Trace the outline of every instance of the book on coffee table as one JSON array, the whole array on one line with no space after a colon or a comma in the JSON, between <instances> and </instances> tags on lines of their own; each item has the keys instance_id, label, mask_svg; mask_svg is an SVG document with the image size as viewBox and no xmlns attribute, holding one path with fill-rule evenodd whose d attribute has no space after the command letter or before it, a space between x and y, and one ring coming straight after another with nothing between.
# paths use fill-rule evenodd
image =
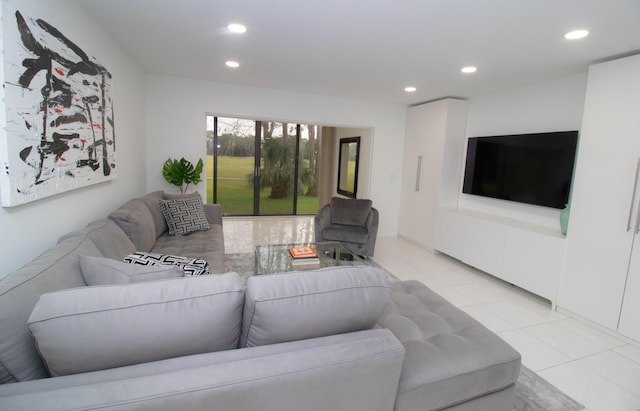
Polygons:
<instances>
[{"instance_id":1,"label":"book on coffee table","mask_svg":"<svg viewBox=\"0 0 640 411\"><path fill-rule=\"evenodd\" d=\"M292 260L303 260L318 259L318 255L316 251L313 246L297 246L289 248L289 252Z\"/></svg>"},{"instance_id":2,"label":"book on coffee table","mask_svg":"<svg viewBox=\"0 0 640 411\"><path fill-rule=\"evenodd\" d=\"M320 259L318 258L310 258L296 259L289 257L290 263L293 268L308 268L319 267L321 266Z\"/></svg>"}]
</instances>

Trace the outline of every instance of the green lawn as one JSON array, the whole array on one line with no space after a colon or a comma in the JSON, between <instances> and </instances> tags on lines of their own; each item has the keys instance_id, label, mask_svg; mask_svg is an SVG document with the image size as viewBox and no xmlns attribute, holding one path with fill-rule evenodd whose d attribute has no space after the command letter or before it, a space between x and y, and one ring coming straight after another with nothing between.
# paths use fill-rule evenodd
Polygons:
<instances>
[{"instance_id":1,"label":"green lawn","mask_svg":"<svg viewBox=\"0 0 640 411\"><path fill-rule=\"evenodd\" d=\"M240 157L220 156L218 159L218 167L219 165L218 175L227 178L241 178L246 179L247 175L252 172L254 162L252 157ZM213 177L213 156L209 155L207 158L207 177Z\"/></svg>"},{"instance_id":2,"label":"green lawn","mask_svg":"<svg viewBox=\"0 0 640 411\"><path fill-rule=\"evenodd\" d=\"M239 157L219 156L218 161L218 203L222 204L223 215L253 215L253 186L247 181L247 175L252 173L253 167L253 157ZM281 199L269 199L270 188L261 189L260 198L260 215L281 215L292 214L293 198ZM319 209L318 197L298 196L297 215L314 215ZM213 203L213 156L207 156L207 203Z\"/></svg>"}]
</instances>

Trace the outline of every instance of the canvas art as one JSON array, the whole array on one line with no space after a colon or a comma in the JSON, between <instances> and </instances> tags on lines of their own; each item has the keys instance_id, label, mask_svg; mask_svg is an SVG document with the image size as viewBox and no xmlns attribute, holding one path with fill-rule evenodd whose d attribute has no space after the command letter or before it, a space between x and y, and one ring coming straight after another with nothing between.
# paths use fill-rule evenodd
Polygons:
<instances>
[{"instance_id":1,"label":"canvas art","mask_svg":"<svg viewBox=\"0 0 640 411\"><path fill-rule=\"evenodd\" d=\"M42 19L25 16L19 10L12 15L4 15L3 29L6 124L5 132L0 133L0 160L2 164L2 174L0 180L2 206L15 206L82 187L116 178L116 148L110 72L57 28Z\"/></svg>"}]
</instances>

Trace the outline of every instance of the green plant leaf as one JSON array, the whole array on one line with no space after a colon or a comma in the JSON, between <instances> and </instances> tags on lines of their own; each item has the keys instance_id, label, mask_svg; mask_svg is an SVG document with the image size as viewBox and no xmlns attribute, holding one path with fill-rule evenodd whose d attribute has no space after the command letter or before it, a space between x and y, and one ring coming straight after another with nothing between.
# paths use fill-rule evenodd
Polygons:
<instances>
[{"instance_id":1,"label":"green plant leaf","mask_svg":"<svg viewBox=\"0 0 640 411\"><path fill-rule=\"evenodd\" d=\"M176 160L169 158L163 165L162 173L165 180L171 184L176 186L180 189L181 193L185 193L190 184L198 184L201 180L200 174L201 175L203 168L203 162L200 158L195 168L192 163L184 158Z\"/></svg>"}]
</instances>

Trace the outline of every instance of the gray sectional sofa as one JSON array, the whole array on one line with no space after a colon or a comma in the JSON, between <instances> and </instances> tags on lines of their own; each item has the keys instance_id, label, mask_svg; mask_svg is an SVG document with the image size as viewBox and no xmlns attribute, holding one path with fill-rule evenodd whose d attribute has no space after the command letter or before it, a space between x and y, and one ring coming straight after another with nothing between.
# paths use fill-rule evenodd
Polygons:
<instances>
[{"instance_id":1,"label":"gray sectional sofa","mask_svg":"<svg viewBox=\"0 0 640 411\"><path fill-rule=\"evenodd\" d=\"M168 200L193 196L199 198L199 193L184 196L168 194L161 191L155 191L142 197L133 199L127 202L108 216L128 237L137 251L148 251L156 253L206 259L209 264L210 272L215 273L222 273L226 270L225 265L224 239L222 225L222 214L220 205L208 204L203 205L209 225L209 230L191 232L188 236L171 235L165 218L158 203L161 200ZM114 258L123 258L120 254ZM130 244L126 244L129 249Z\"/></svg>"},{"instance_id":2,"label":"gray sectional sofa","mask_svg":"<svg viewBox=\"0 0 640 411\"><path fill-rule=\"evenodd\" d=\"M371 266L334 268L249 277L244 283L236 273L225 273L220 208L204 205L211 228L181 236L169 236L156 206L163 193L155 192L127 203L107 217L60 238L57 244L27 265L0 280L0 392L0 410L279 410L388 410L512 410L514 389L520 366L520 355L489 330L417 281L390 281L383 270ZM86 257L120 260L126 255L140 250L195 257L205 257L215 274L96 286L86 285L80 261Z\"/></svg>"}]
</instances>

